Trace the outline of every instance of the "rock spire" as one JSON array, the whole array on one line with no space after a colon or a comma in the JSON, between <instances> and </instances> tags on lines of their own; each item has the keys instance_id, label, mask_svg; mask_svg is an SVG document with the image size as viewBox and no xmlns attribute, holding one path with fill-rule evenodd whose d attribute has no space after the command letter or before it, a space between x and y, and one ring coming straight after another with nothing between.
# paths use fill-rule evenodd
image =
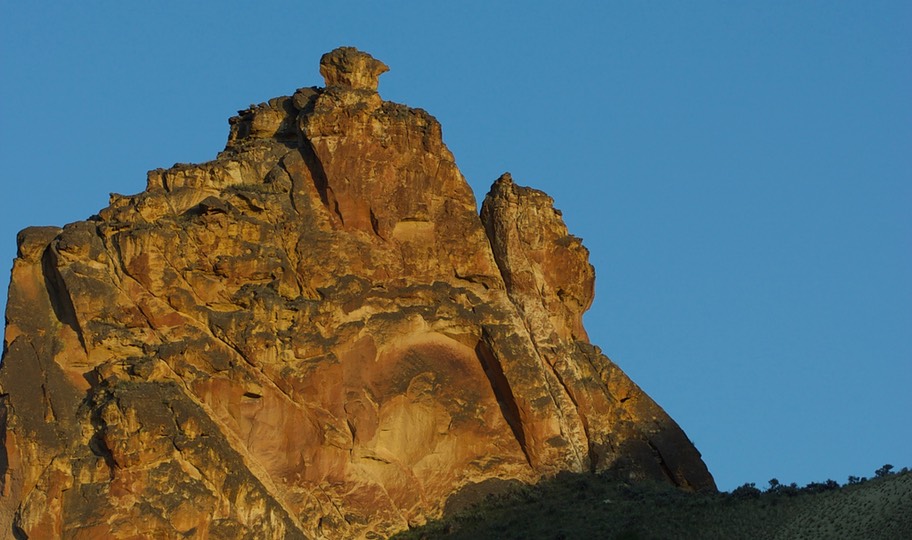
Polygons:
<instances>
[{"instance_id":1,"label":"rock spire","mask_svg":"<svg viewBox=\"0 0 912 540\"><path fill-rule=\"evenodd\" d=\"M339 86L359 90L378 91L379 76L390 70L387 65L368 54L351 47L341 47L323 55L320 61L320 73L324 78L326 87Z\"/></svg>"},{"instance_id":2,"label":"rock spire","mask_svg":"<svg viewBox=\"0 0 912 540\"><path fill-rule=\"evenodd\" d=\"M694 447L674 421L588 340L581 318L593 299L594 272L580 239L571 235L549 196L502 177L494 184L478 215L475 197L442 141L440 124L426 112L382 100L375 91L385 64L349 47L325 54L319 66L327 87L308 87L244 110L231 120L227 147L211 162L149 171L146 190L133 196L112 194L109 205L92 218L61 227L33 227L21 231L11 279L0 384L0 535L18 538L382 538L440 514L455 496L505 482L534 482L562 471L612 471L632 480L660 480L691 490L714 490L714 482Z\"/></svg>"}]
</instances>

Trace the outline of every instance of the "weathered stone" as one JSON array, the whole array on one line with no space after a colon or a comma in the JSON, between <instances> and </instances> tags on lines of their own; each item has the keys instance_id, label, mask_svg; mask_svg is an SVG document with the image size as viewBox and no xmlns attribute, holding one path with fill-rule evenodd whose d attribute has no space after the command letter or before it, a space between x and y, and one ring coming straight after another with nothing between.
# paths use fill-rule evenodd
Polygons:
<instances>
[{"instance_id":1,"label":"weathered stone","mask_svg":"<svg viewBox=\"0 0 912 540\"><path fill-rule=\"evenodd\" d=\"M580 240L570 235L550 197L501 177L493 186L478 217L475 198L442 141L440 124L426 112L383 101L374 90L386 65L348 47L325 55L320 65L328 87L306 88L240 112L232 121L227 148L212 162L149 172L146 191L134 196L112 195L110 205L90 220L58 228L29 228L21 233L10 286L0 395L0 531L29 538L297 538L384 537L441 513L452 496L516 482L533 482L561 471L614 470L632 479L659 479L690 489L715 489L698 452L675 423L587 339L581 318L593 298L594 273Z\"/></svg>"},{"instance_id":2,"label":"weathered stone","mask_svg":"<svg viewBox=\"0 0 912 540\"><path fill-rule=\"evenodd\" d=\"M378 79L381 74L389 71L389 67L382 62L375 59L370 55L351 47L340 47L331 52L324 54L320 61L320 72L323 76L327 87L341 86L359 90L377 91L378 86Z\"/></svg>"}]
</instances>

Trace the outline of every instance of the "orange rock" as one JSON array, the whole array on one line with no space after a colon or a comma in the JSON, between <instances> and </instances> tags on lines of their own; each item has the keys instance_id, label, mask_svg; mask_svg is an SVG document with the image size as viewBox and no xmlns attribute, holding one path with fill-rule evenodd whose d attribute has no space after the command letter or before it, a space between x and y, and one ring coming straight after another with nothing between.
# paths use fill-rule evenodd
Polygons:
<instances>
[{"instance_id":1,"label":"orange rock","mask_svg":"<svg viewBox=\"0 0 912 540\"><path fill-rule=\"evenodd\" d=\"M588 340L581 320L593 297L594 272L580 240L570 235L550 197L501 177L486 198L479 219L475 198L442 141L440 124L426 112L383 101L375 90L386 65L355 49L343 48L323 56L320 69L327 88L306 88L243 111L232 120L227 148L212 162L149 172L147 190L134 196L115 195L97 217L62 228L29 228L21 233L11 281L0 386L0 427L5 435L0 454L0 529L32 537L139 538L297 538L382 537L437 516L454 494L495 480L533 482L558 472L613 470L630 478L664 480L688 489L715 489L697 450L673 421Z\"/></svg>"}]
</instances>

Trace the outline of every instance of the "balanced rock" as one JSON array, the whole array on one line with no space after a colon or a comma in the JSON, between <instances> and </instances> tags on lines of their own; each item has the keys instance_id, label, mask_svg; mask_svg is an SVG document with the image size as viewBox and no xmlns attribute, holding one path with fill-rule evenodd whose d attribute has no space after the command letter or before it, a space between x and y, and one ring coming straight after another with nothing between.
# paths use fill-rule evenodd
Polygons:
<instances>
[{"instance_id":1,"label":"balanced rock","mask_svg":"<svg viewBox=\"0 0 912 540\"><path fill-rule=\"evenodd\" d=\"M716 489L700 455L678 426L586 337L581 316L593 300L594 271L579 239L570 235L550 197L501 177L486 198L479 217L475 197L442 141L440 124L426 112L381 100L376 80L388 67L356 49L342 47L320 61L326 88L306 88L245 110L232 120L227 147L213 162L150 171L146 190L134 196L111 195L110 205L84 222L22 230L12 273L0 383L0 531L13 538L381 538L440 515L450 501L500 482L532 483L562 471L613 471L632 480L661 480L692 490Z\"/></svg>"},{"instance_id":2,"label":"balanced rock","mask_svg":"<svg viewBox=\"0 0 912 540\"><path fill-rule=\"evenodd\" d=\"M324 54L320 61L320 73L324 78L327 87L338 86L373 91L377 91L379 80L379 76L389 70L388 66L368 54L351 47L340 47L331 52Z\"/></svg>"}]
</instances>

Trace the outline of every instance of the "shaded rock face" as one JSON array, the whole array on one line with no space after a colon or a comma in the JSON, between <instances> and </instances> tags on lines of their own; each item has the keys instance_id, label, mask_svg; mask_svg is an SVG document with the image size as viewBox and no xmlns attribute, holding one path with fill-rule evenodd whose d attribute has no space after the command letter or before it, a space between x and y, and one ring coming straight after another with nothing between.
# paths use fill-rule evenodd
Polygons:
<instances>
[{"instance_id":1,"label":"shaded rock face","mask_svg":"<svg viewBox=\"0 0 912 540\"><path fill-rule=\"evenodd\" d=\"M581 241L569 234L550 197L501 177L486 198L479 218L475 198L442 141L440 124L426 112L383 101L375 90L386 65L354 49L344 47L322 57L326 88L306 88L246 110L230 120L229 143L215 161L149 172L147 190L135 196L112 195L110 205L88 220L60 227L30 228L20 232L10 288L0 387L0 528L14 538L304 538L383 537L440 514L451 496L491 481L533 482L558 472L614 469L633 479L662 479L687 489L714 490L714 483L695 448L675 423L588 340L580 318L593 299L594 272Z\"/></svg>"}]
</instances>

